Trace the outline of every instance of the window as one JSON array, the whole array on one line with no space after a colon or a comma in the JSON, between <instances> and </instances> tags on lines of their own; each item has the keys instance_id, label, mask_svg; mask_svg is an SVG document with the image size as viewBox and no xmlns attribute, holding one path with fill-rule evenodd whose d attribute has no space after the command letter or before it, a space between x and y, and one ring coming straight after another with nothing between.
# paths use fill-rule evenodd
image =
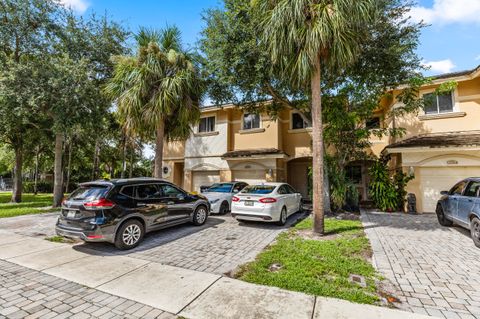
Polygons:
<instances>
[{"instance_id":1,"label":"window","mask_svg":"<svg viewBox=\"0 0 480 319\"><path fill-rule=\"evenodd\" d=\"M152 184L153 185L141 185L137 186L137 197L140 199L153 199L162 197L156 186Z\"/></svg>"},{"instance_id":2,"label":"window","mask_svg":"<svg viewBox=\"0 0 480 319\"><path fill-rule=\"evenodd\" d=\"M233 190L233 193L237 193L241 191L243 188L247 186L247 184L243 183L240 183L236 184Z\"/></svg>"},{"instance_id":3,"label":"window","mask_svg":"<svg viewBox=\"0 0 480 319\"><path fill-rule=\"evenodd\" d=\"M464 189L466 185L466 182L464 181L457 183L450 191L449 194L452 195L462 195Z\"/></svg>"},{"instance_id":4,"label":"window","mask_svg":"<svg viewBox=\"0 0 480 319\"><path fill-rule=\"evenodd\" d=\"M362 173L361 166L359 165L352 165L346 167L346 176L352 183L357 184L361 184L362 178Z\"/></svg>"},{"instance_id":5,"label":"window","mask_svg":"<svg viewBox=\"0 0 480 319\"><path fill-rule=\"evenodd\" d=\"M380 117L373 117L367 120L366 121L366 128L369 129L379 129L381 128L381 124Z\"/></svg>"},{"instance_id":6,"label":"window","mask_svg":"<svg viewBox=\"0 0 480 319\"><path fill-rule=\"evenodd\" d=\"M90 185L88 186L82 186L74 191L70 196L69 198L71 199L78 200L93 200L101 198L105 196L109 189L107 186L95 185Z\"/></svg>"},{"instance_id":7,"label":"window","mask_svg":"<svg viewBox=\"0 0 480 319\"><path fill-rule=\"evenodd\" d=\"M291 117L292 125L292 130L299 129L303 129L311 126L306 122L303 120L302 116L298 113L292 113L292 119Z\"/></svg>"},{"instance_id":8,"label":"window","mask_svg":"<svg viewBox=\"0 0 480 319\"><path fill-rule=\"evenodd\" d=\"M479 195L480 183L480 182L476 181L472 181L468 186L465 191L464 196L472 197L476 197Z\"/></svg>"},{"instance_id":9,"label":"window","mask_svg":"<svg viewBox=\"0 0 480 319\"><path fill-rule=\"evenodd\" d=\"M298 193L292 186L288 185L286 185L286 186L291 194L295 194Z\"/></svg>"},{"instance_id":10,"label":"window","mask_svg":"<svg viewBox=\"0 0 480 319\"><path fill-rule=\"evenodd\" d=\"M205 117L200 119L200 121L198 129L198 133L202 133L211 132L215 131L215 117L213 116L209 117Z\"/></svg>"},{"instance_id":11,"label":"window","mask_svg":"<svg viewBox=\"0 0 480 319\"><path fill-rule=\"evenodd\" d=\"M231 183L216 183L212 185L212 186L205 190L205 192L212 192L227 193L231 193L233 184Z\"/></svg>"},{"instance_id":12,"label":"window","mask_svg":"<svg viewBox=\"0 0 480 319\"><path fill-rule=\"evenodd\" d=\"M241 193L246 194L270 194L275 188L275 186L263 185L258 185L252 186L254 185L250 186L246 186L241 192Z\"/></svg>"},{"instance_id":13,"label":"window","mask_svg":"<svg viewBox=\"0 0 480 319\"><path fill-rule=\"evenodd\" d=\"M442 113L453 112L453 100L452 93L440 94L438 95L433 93L429 93L423 95L425 105L424 108L425 114L435 114Z\"/></svg>"},{"instance_id":14,"label":"window","mask_svg":"<svg viewBox=\"0 0 480 319\"><path fill-rule=\"evenodd\" d=\"M279 193L277 194L288 194L289 192L286 186L285 185L281 185L283 186L280 186L277 192Z\"/></svg>"},{"instance_id":15,"label":"window","mask_svg":"<svg viewBox=\"0 0 480 319\"><path fill-rule=\"evenodd\" d=\"M243 128L244 130L255 129L260 128L260 115L258 114L251 114L245 113L243 119Z\"/></svg>"},{"instance_id":16,"label":"window","mask_svg":"<svg viewBox=\"0 0 480 319\"><path fill-rule=\"evenodd\" d=\"M170 185L166 184L164 184L160 185L161 188L164 196L167 197L173 198L177 198L184 195L184 193L178 189Z\"/></svg>"},{"instance_id":17,"label":"window","mask_svg":"<svg viewBox=\"0 0 480 319\"><path fill-rule=\"evenodd\" d=\"M133 198L134 196L134 186L125 186L121 189L120 194Z\"/></svg>"}]
</instances>

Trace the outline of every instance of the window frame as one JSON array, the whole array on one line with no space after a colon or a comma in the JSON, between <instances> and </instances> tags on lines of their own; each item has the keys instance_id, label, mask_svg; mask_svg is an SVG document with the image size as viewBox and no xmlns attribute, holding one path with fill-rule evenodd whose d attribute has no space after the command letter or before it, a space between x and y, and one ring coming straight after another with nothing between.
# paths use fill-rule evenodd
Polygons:
<instances>
[{"instance_id":1,"label":"window frame","mask_svg":"<svg viewBox=\"0 0 480 319\"><path fill-rule=\"evenodd\" d=\"M449 191L449 196L462 196L465 191L466 188L468 184L468 181L462 180L454 185ZM456 193L458 194L453 193L454 189L456 189L456 188L463 183L463 189L462 187L461 193Z\"/></svg>"},{"instance_id":2,"label":"window frame","mask_svg":"<svg viewBox=\"0 0 480 319\"><path fill-rule=\"evenodd\" d=\"M135 199L140 201L145 200L158 200L163 198L163 191L158 188L158 184L152 183L149 183L145 184L141 184L135 185ZM156 197L144 198L140 198L138 194L138 188L143 186L153 186L158 191L155 193L160 193L160 196Z\"/></svg>"},{"instance_id":3,"label":"window frame","mask_svg":"<svg viewBox=\"0 0 480 319\"><path fill-rule=\"evenodd\" d=\"M214 132L218 131L217 130L217 118L215 114L214 115L204 116L200 117L199 123L198 123L196 132L199 134L206 134ZM204 131L200 131L200 125L202 120L207 120L207 125L208 123L208 119L211 119L209 118L213 118L213 130L209 131L210 130Z\"/></svg>"},{"instance_id":4,"label":"window frame","mask_svg":"<svg viewBox=\"0 0 480 319\"><path fill-rule=\"evenodd\" d=\"M173 197L169 196L167 196L163 190L162 186L168 186L173 188L177 190L182 196L186 197L186 193L181 189L171 184L167 183L160 183L156 184L159 189L159 190L161 193L163 198L178 198L178 196Z\"/></svg>"},{"instance_id":5,"label":"window frame","mask_svg":"<svg viewBox=\"0 0 480 319\"><path fill-rule=\"evenodd\" d=\"M299 130L304 130L312 128L311 124L310 127L307 122L301 117L300 112L292 110L290 114L290 130L294 131ZM302 121L303 125L302 128L295 128L293 122L293 118L295 114L299 114L298 115Z\"/></svg>"},{"instance_id":6,"label":"window frame","mask_svg":"<svg viewBox=\"0 0 480 319\"><path fill-rule=\"evenodd\" d=\"M423 108L423 111L426 116L432 115L436 115L452 113L457 111L456 105L455 101L456 91L452 91L448 93L438 95L433 91L428 91L430 92L425 92L421 95L424 100L428 95L433 95L435 98L434 102L436 103L436 112L428 112L426 111L426 107ZM440 95L446 95L449 94L451 99L451 109L447 111L440 111L440 107L439 100Z\"/></svg>"},{"instance_id":7,"label":"window frame","mask_svg":"<svg viewBox=\"0 0 480 319\"><path fill-rule=\"evenodd\" d=\"M242 123L241 130L245 131L262 129L262 117L260 113L248 113L244 112L242 116ZM259 126L257 127L246 128L245 125L245 119L246 115L254 115L259 117Z\"/></svg>"},{"instance_id":8,"label":"window frame","mask_svg":"<svg viewBox=\"0 0 480 319\"><path fill-rule=\"evenodd\" d=\"M467 195L467 191L469 190L472 185L477 184L480 188L480 181L471 180L464 189L462 195L463 196L472 198L476 198L480 196L478 187L473 197L472 195Z\"/></svg>"},{"instance_id":9,"label":"window frame","mask_svg":"<svg viewBox=\"0 0 480 319\"><path fill-rule=\"evenodd\" d=\"M365 120L365 128L369 130L377 130L382 129L382 120L381 116L373 116L368 119ZM378 127L369 127L368 122L374 119L378 119Z\"/></svg>"}]
</instances>

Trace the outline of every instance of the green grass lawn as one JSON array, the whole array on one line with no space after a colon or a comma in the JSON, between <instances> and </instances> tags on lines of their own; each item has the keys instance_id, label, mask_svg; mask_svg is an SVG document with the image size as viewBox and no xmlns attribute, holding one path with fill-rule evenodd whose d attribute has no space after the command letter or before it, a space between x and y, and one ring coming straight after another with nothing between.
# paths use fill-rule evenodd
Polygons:
<instances>
[{"instance_id":1,"label":"green grass lawn","mask_svg":"<svg viewBox=\"0 0 480 319\"><path fill-rule=\"evenodd\" d=\"M307 218L298 224L291 230L280 235L277 241L257 256L256 260L243 266L237 274L238 279L253 283L278 287L310 294L344 299L360 303L373 304L380 300L376 292L375 280L380 278L367 258L371 253L369 241L364 235L362 226L360 221L341 220L330 218L325 219L325 228L327 237L323 239L310 239L312 234L307 232L312 226L312 218ZM366 280L367 286L363 287L349 281L350 274L362 275ZM270 270L271 264L278 264L282 267L274 272Z\"/></svg>"},{"instance_id":2,"label":"green grass lawn","mask_svg":"<svg viewBox=\"0 0 480 319\"><path fill-rule=\"evenodd\" d=\"M0 218L19 216L19 215L34 214L56 211L58 211L58 208L51 208L53 198L53 194L22 194L22 203L10 203L11 193L6 192L2 192L0 195Z\"/></svg>"}]
</instances>

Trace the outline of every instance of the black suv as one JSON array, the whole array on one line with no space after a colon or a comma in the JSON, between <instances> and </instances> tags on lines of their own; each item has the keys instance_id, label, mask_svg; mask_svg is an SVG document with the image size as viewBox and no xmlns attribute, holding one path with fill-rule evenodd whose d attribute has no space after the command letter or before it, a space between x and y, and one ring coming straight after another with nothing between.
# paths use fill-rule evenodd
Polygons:
<instances>
[{"instance_id":1,"label":"black suv","mask_svg":"<svg viewBox=\"0 0 480 319\"><path fill-rule=\"evenodd\" d=\"M61 236L77 238L90 242L97 242L101 241L113 243L120 249L130 249L136 247L142 240L145 233L156 230L184 223L190 222L196 225L202 225L206 222L211 206L204 196L190 194L171 183L159 179L147 178L135 178L133 179L101 180L81 184L62 204L62 211L56 225L56 233Z\"/></svg>"}]
</instances>

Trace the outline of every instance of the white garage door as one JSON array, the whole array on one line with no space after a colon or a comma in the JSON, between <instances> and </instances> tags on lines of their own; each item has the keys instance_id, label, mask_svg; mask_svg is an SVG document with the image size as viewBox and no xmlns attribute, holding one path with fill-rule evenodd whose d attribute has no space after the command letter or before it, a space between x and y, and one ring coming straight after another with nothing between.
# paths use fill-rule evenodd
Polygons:
<instances>
[{"instance_id":1,"label":"white garage door","mask_svg":"<svg viewBox=\"0 0 480 319\"><path fill-rule=\"evenodd\" d=\"M436 204L441 195L440 192L449 190L459 181L468 177L480 176L480 168L476 167L436 167L428 168L424 167L420 169L420 187L423 205L423 212L435 212ZM422 207L418 207L417 209L422 209Z\"/></svg>"},{"instance_id":2,"label":"white garage door","mask_svg":"<svg viewBox=\"0 0 480 319\"><path fill-rule=\"evenodd\" d=\"M233 177L235 181L240 181L245 182L251 185L259 183L266 182L266 174L265 170L235 170L237 171L233 171Z\"/></svg>"},{"instance_id":3,"label":"white garage door","mask_svg":"<svg viewBox=\"0 0 480 319\"><path fill-rule=\"evenodd\" d=\"M200 186L209 186L213 184L214 183L220 182L220 178L219 171L194 171L192 174L192 185L193 191L200 192Z\"/></svg>"}]
</instances>

